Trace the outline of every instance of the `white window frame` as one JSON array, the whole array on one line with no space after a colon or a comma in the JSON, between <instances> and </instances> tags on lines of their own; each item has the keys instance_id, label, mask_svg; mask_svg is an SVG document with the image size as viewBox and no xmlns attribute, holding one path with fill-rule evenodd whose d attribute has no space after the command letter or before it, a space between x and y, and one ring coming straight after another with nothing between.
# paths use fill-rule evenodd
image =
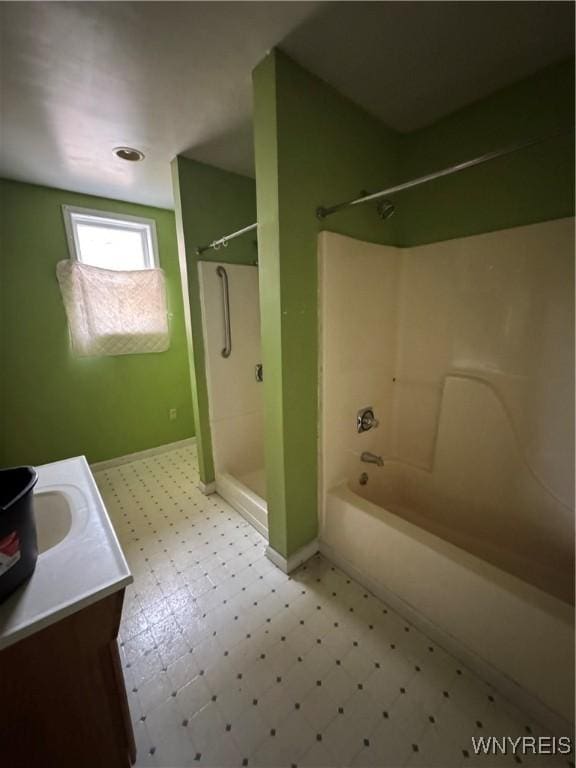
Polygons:
<instances>
[{"instance_id":1,"label":"white window frame","mask_svg":"<svg viewBox=\"0 0 576 768\"><path fill-rule=\"evenodd\" d=\"M88 223L94 226L101 226L108 229L113 228L136 231L141 235L145 263L142 269L155 269L160 267L159 261L155 219L153 219L110 212L102 210L63 205L62 208L70 258L83 264L77 234L76 223Z\"/></svg>"}]
</instances>

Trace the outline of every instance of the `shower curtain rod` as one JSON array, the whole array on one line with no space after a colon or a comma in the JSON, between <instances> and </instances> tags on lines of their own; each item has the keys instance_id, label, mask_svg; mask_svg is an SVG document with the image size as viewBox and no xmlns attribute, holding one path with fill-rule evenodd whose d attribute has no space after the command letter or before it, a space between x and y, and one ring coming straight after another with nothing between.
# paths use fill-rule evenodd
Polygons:
<instances>
[{"instance_id":1,"label":"shower curtain rod","mask_svg":"<svg viewBox=\"0 0 576 768\"><path fill-rule=\"evenodd\" d=\"M257 223L255 223L213 241L207 245L197 247L196 252L199 255L208 250L213 249L218 250L221 246L226 247L229 241L236 238L257 228Z\"/></svg>"},{"instance_id":2,"label":"shower curtain rod","mask_svg":"<svg viewBox=\"0 0 576 768\"><path fill-rule=\"evenodd\" d=\"M377 200L386 196L412 188L440 178L454 174L467 169L541 143L560 136L566 135L570 132L565 131L511 145L503 149L497 150L472 159L388 188L384 190L328 207L320 206L316 209L316 218L323 219L332 214L347 208Z\"/></svg>"}]
</instances>

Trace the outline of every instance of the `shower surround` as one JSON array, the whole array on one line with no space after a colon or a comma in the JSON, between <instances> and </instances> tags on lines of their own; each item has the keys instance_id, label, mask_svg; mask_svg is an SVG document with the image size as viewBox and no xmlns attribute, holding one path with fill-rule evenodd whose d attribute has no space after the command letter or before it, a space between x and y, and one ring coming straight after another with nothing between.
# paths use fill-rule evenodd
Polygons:
<instances>
[{"instance_id":1,"label":"shower surround","mask_svg":"<svg viewBox=\"0 0 576 768\"><path fill-rule=\"evenodd\" d=\"M261 363L259 295L258 270L256 266L200 261L198 265L209 403L210 425L214 458L216 490L262 534L267 537L267 511L264 463L262 384L256 377L256 366ZM223 350L227 339L226 322L224 311L223 278L228 282L228 314L231 347L225 356ZM225 275L219 276L218 269L225 271Z\"/></svg>"},{"instance_id":2,"label":"shower surround","mask_svg":"<svg viewBox=\"0 0 576 768\"><path fill-rule=\"evenodd\" d=\"M319 237L321 423L320 428L320 540L325 552L393 602L552 725L558 715L568 721L573 718L573 583L574 561L573 485L573 264L574 220L570 218L410 248L374 245L324 231ZM372 405L380 426L365 432L356 432L357 410ZM383 456L383 467L360 462L364 450ZM368 474L367 485L358 483L363 472Z\"/></svg>"}]
</instances>

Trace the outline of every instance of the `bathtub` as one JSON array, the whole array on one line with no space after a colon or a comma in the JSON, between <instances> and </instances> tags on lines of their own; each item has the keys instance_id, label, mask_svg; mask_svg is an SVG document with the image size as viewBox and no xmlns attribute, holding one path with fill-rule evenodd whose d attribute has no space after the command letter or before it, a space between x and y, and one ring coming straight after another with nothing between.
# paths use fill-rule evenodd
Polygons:
<instances>
[{"instance_id":1,"label":"bathtub","mask_svg":"<svg viewBox=\"0 0 576 768\"><path fill-rule=\"evenodd\" d=\"M344 483L326 492L320 524L320 549L326 556L370 589L434 639L552 731L565 735L574 715L574 613L571 605L415 523L416 518L408 519L385 507L383 498L362 498L365 489Z\"/></svg>"}]
</instances>

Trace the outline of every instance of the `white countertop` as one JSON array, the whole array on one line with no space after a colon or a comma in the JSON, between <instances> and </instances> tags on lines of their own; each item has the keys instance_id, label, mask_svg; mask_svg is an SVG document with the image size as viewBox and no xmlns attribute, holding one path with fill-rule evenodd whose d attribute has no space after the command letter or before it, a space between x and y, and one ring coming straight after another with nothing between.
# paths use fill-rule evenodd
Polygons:
<instances>
[{"instance_id":1,"label":"white countertop","mask_svg":"<svg viewBox=\"0 0 576 768\"><path fill-rule=\"evenodd\" d=\"M30 578L0 605L0 650L38 631L127 586L133 579L105 507L85 457L81 456L37 467L38 479L34 494L56 491L65 495L72 511L72 526L67 536L52 548L39 555L35 571Z\"/></svg>"}]
</instances>

